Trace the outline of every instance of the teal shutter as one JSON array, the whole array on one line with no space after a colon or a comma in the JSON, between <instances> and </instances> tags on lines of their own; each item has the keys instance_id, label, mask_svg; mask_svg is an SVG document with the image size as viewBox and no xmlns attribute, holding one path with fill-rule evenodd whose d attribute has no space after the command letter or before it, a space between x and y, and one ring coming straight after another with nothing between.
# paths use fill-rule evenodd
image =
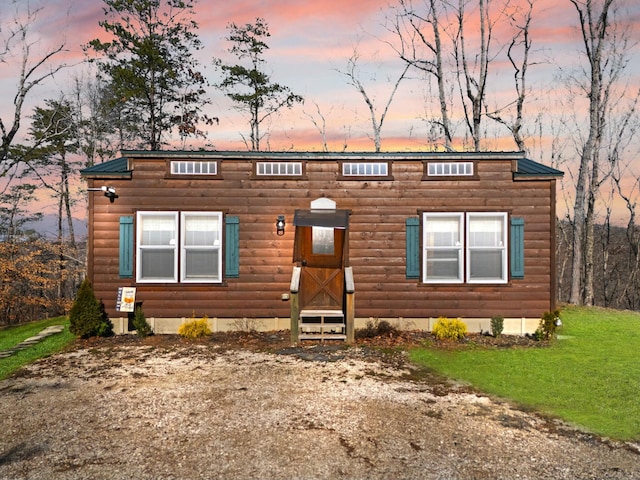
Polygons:
<instances>
[{"instance_id":1,"label":"teal shutter","mask_svg":"<svg viewBox=\"0 0 640 480\"><path fill-rule=\"evenodd\" d=\"M133 278L134 244L133 216L120 216L120 223L119 246L119 274L121 278Z\"/></svg>"},{"instance_id":2,"label":"teal shutter","mask_svg":"<svg viewBox=\"0 0 640 480\"><path fill-rule=\"evenodd\" d=\"M225 276L228 278L239 278L239 217L235 216L225 216Z\"/></svg>"},{"instance_id":3,"label":"teal shutter","mask_svg":"<svg viewBox=\"0 0 640 480\"><path fill-rule=\"evenodd\" d=\"M511 242L510 255L511 277L518 279L524 278L524 218L511 217Z\"/></svg>"},{"instance_id":4,"label":"teal shutter","mask_svg":"<svg viewBox=\"0 0 640 480\"><path fill-rule=\"evenodd\" d=\"M420 279L420 222L419 218L406 218L406 279Z\"/></svg>"}]
</instances>

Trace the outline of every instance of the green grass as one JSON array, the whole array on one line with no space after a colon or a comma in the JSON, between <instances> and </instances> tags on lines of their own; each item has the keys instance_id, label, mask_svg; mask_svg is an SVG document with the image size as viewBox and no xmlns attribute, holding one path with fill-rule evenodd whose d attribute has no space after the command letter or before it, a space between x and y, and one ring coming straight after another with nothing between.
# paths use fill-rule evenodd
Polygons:
<instances>
[{"instance_id":1,"label":"green grass","mask_svg":"<svg viewBox=\"0 0 640 480\"><path fill-rule=\"evenodd\" d=\"M563 325L557 332L563 338L555 341L547 348L524 348L500 349L479 347L445 351L435 347L415 349L411 354L412 361L433 369L450 377L470 384L487 393L512 400L517 403L563 419L593 433L621 440L640 440L640 430L640 317L638 313L569 306L560 311Z\"/></svg>"},{"instance_id":2,"label":"green grass","mask_svg":"<svg viewBox=\"0 0 640 480\"><path fill-rule=\"evenodd\" d=\"M63 332L49 336L40 342L23 350L17 352L9 357L0 359L0 380L4 379L23 366L41 358L46 357L62 350L75 341L75 336L69 332L69 320L65 317L59 317L6 328L0 330L0 351L13 347L28 338L37 334L45 328L52 325L64 325L65 328Z\"/></svg>"}]
</instances>

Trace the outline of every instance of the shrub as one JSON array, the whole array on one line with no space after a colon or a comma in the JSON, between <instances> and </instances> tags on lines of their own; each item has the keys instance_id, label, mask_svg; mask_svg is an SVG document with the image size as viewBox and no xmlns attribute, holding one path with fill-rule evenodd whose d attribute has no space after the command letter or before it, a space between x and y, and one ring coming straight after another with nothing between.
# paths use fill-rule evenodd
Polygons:
<instances>
[{"instance_id":1,"label":"shrub","mask_svg":"<svg viewBox=\"0 0 640 480\"><path fill-rule=\"evenodd\" d=\"M502 334L504 327L504 318L501 316L493 316L491 319L491 332L494 337L498 337Z\"/></svg>"},{"instance_id":2,"label":"shrub","mask_svg":"<svg viewBox=\"0 0 640 480\"><path fill-rule=\"evenodd\" d=\"M432 330L433 335L440 340L446 339L451 340L458 340L464 338L467 332L467 326L460 318L452 319L444 317L440 317L436 322Z\"/></svg>"},{"instance_id":3,"label":"shrub","mask_svg":"<svg viewBox=\"0 0 640 480\"><path fill-rule=\"evenodd\" d=\"M555 336L555 334L557 327L557 321L560 314L559 310L556 310L552 312L545 312L542 316L538 328L532 336L537 340L548 340Z\"/></svg>"},{"instance_id":4,"label":"shrub","mask_svg":"<svg viewBox=\"0 0 640 480\"><path fill-rule=\"evenodd\" d=\"M133 325L136 331L137 336L143 338L147 337L153 333L152 329L150 325L147 321L144 314L142 307L138 306L135 309L133 321Z\"/></svg>"},{"instance_id":5,"label":"shrub","mask_svg":"<svg viewBox=\"0 0 640 480\"><path fill-rule=\"evenodd\" d=\"M107 315L103 304L96 298L91 284L87 278L82 283L77 293L76 298L70 310L69 316L70 320L70 332L81 338L88 338L94 336L110 336L113 332L113 325Z\"/></svg>"},{"instance_id":6,"label":"shrub","mask_svg":"<svg viewBox=\"0 0 640 480\"><path fill-rule=\"evenodd\" d=\"M211 335L211 330L208 324L208 317L204 316L203 318L199 319L192 318L191 320L181 325L178 330L178 334L183 337L193 339L199 338L204 336Z\"/></svg>"},{"instance_id":7,"label":"shrub","mask_svg":"<svg viewBox=\"0 0 640 480\"><path fill-rule=\"evenodd\" d=\"M373 338L381 336L388 336L390 337L398 334L397 328L387 321L378 319L372 320L372 319L367 321L365 328L359 329L354 333L357 338Z\"/></svg>"},{"instance_id":8,"label":"shrub","mask_svg":"<svg viewBox=\"0 0 640 480\"><path fill-rule=\"evenodd\" d=\"M239 332L252 333L256 332L261 326L260 320L253 318L242 317L244 318L239 318L234 320L233 323L234 328Z\"/></svg>"}]
</instances>

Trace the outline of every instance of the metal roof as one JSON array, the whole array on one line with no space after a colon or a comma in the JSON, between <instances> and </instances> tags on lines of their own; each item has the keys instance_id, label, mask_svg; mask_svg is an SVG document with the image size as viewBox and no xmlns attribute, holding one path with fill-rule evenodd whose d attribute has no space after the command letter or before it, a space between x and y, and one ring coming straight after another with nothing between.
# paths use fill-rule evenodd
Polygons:
<instances>
[{"instance_id":1,"label":"metal roof","mask_svg":"<svg viewBox=\"0 0 640 480\"><path fill-rule=\"evenodd\" d=\"M229 158L253 160L342 160L349 161L362 160L373 161L377 159L382 160L405 161L428 160L448 161L459 160L515 160L518 165L513 177L523 179L535 177L544 178L563 176L563 172L524 157L521 152L394 152L387 153L363 152L334 153L330 152L250 152L228 151L122 151L124 156L81 170L81 175L89 177L106 178L131 178L131 172L128 165L128 157L139 158L181 158L222 159Z\"/></svg>"},{"instance_id":2,"label":"metal roof","mask_svg":"<svg viewBox=\"0 0 640 480\"><path fill-rule=\"evenodd\" d=\"M517 169L513 176L518 177L529 177L533 176L538 177L556 177L565 175L562 171L553 168L545 165L526 158L522 158L517 160Z\"/></svg>"},{"instance_id":3,"label":"metal roof","mask_svg":"<svg viewBox=\"0 0 640 480\"><path fill-rule=\"evenodd\" d=\"M108 177L131 178L131 172L128 168L128 159L125 157L118 158L101 163L96 164L80 171L81 175L84 176L106 178Z\"/></svg>"},{"instance_id":4,"label":"metal roof","mask_svg":"<svg viewBox=\"0 0 640 480\"><path fill-rule=\"evenodd\" d=\"M294 226L312 226L344 229L348 228L349 212L348 210L315 209L309 210L295 210L294 219Z\"/></svg>"}]
</instances>

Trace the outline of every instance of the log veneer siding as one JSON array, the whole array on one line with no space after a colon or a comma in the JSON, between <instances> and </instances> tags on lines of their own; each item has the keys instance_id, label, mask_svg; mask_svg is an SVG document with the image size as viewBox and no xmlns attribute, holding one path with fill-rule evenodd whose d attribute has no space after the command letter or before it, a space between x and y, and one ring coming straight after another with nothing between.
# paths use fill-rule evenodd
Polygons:
<instances>
[{"instance_id":1,"label":"log veneer siding","mask_svg":"<svg viewBox=\"0 0 640 480\"><path fill-rule=\"evenodd\" d=\"M312 199L327 197L336 202L337 208L351 210L348 235L349 256L347 265L352 267L356 291L355 316L380 318L477 317L536 317L555 308L555 179L514 179L513 158L475 157L477 180L434 179L424 180L424 157L395 155L390 159L393 179L341 179L340 159L289 154L292 161L305 161L305 177L265 179L253 176L255 160L269 160L269 156L226 155L220 159L218 178L167 176L168 157L162 152L128 153L131 178L103 180L99 173L86 176L89 188L107 184L116 188L118 197L113 204L98 193L89 195L89 235L88 274L98 298L103 301L110 316L122 316L115 308L117 287L135 286L147 317L188 317L192 315L225 318L289 317L290 305L280 299L288 291L293 267L293 214L296 209L308 209ZM224 278L223 284L136 283L134 278L121 278L119 274L119 223L122 216L135 216L137 211L218 211L239 218L239 268L237 278ZM412 217L419 218L422 212L486 212L506 212L524 219L524 279L511 279L505 284L422 284L419 279L406 277L406 219ZM285 215L287 224L284 236L276 236L274 221L278 215ZM175 152L170 159L180 159Z\"/></svg>"}]
</instances>

